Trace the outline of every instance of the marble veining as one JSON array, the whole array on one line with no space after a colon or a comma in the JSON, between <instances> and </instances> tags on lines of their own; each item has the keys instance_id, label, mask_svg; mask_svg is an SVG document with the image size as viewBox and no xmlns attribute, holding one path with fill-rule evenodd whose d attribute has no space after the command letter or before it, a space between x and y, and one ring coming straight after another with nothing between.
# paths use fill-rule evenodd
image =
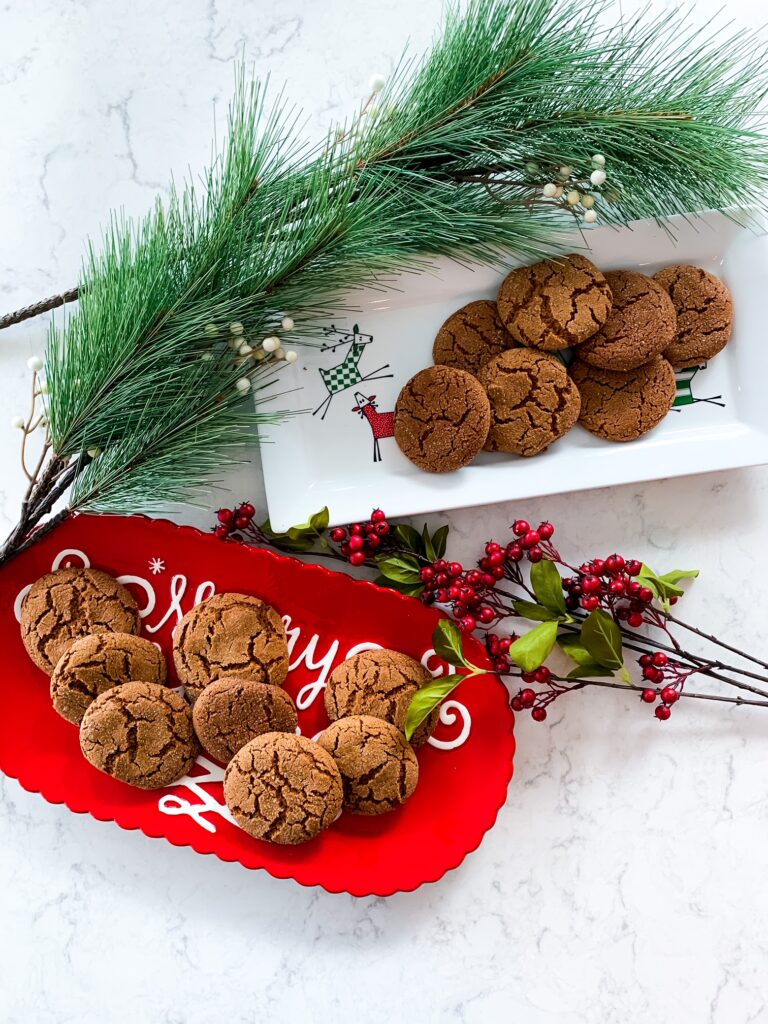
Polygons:
<instances>
[{"instance_id":1,"label":"marble veining","mask_svg":"<svg viewBox=\"0 0 768 1024\"><path fill-rule=\"evenodd\" d=\"M310 1020L554 1024L737 1024L767 1021L768 891L766 884L768 717L757 709L689 708L662 726L628 694L597 692L562 699L543 726L521 719L515 777L495 828L458 871L412 894L358 900L284 882L78 816L24 792L14 780L0 779L0 1024L84 1024L141 1020L162 1024ZM239 54L278 84L289 79L289 94L306 109L308 136L318 137L362 97L371 73L390 70L407 35L416 51L428 41L439 9L438 0L390 3L210 0L37 1L33 6L12 0L0 6L0 183L0 295L3 312L75 283L84 243L114 207L141 213L171 179L206 162L214 117L221 124ZM685 603L689 618L728 633L737 645L764 646L768 471L759 469L581 493L451 514L452 553L467 560L488 536L503 540L512 517L552 518L562 550L585 555L621 550L663 568L698 566L705 570ZM0 526L14 522L22 486L10 416L26 407L28 357L44 346L44 319L0 334ZM258 463L229 474L227 490L263 503ZM727 11L744 24L763 20L758 0L730 0ZM189 509L178 518L207 528L211 517ZM704 0L695 9L702 25L720 4Z\"/></svg>"}]
</instances>

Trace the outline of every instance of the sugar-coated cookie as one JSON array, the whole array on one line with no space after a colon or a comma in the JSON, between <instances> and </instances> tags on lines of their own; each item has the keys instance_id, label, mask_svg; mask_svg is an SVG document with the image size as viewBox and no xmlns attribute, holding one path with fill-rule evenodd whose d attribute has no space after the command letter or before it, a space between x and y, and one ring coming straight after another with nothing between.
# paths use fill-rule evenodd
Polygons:
<instances>
[{"instance_id":1,"label":"sugar-coated cookie","mask_svg":"<svg viewBox=\"0 0 768 1024\"><path fill-rule=\"evenodd\" d=\"M446 365L462 369L476 376L483 365L496 355L516 345L515 339L510 335L501 319L496 302L492 300L478 300L466 304L448 317L439 330L433 346L433 359L435 364Z\"/></svg>"},{"instance_id":2,"label":"sugar-coated cookie","mask_svg":"<svg viewBox=\"0 0 768 1024\"><path fill-rule=\"evenodd\" d=\"M725 284L714 275L698 267L690 265L673 265L658 272L653 276L659 285L667 291L677 312L677 331L674 339L663 353L676 369L696 366L712 358L724 348L731 336L733 317L733 305L730 293Z\"/></svg>"},{"instance_id":3,"label":"sugar-coated cookie","mask_svg":"<svg viewBox=\"0 0 768 1024\"><path fill-rule=\"evenodd\" d=\"M632 371L617 371L598 368L577 360L570 369L571 375L581 394L581 412L579 422L593 434L606 440L620 442L636 440L659 424L673 405L676 394L675 370L667 360L660 356L652 361Z\"/></svg>"},{"instance_id":4,"label":"sugar-coated cookie","mask_svg":"<svg viewBox=\"0 0 768 1024\"><path fill-rule=\"evenodd\" d=\"M279 687L238 677L227 676L215 681L203 689L193 707L193 722L197 736L204 749L219 761L226 763L249 741L267 732L295 733L298 722L296 708L290 696Z\"/></svg>"}]
</instances>

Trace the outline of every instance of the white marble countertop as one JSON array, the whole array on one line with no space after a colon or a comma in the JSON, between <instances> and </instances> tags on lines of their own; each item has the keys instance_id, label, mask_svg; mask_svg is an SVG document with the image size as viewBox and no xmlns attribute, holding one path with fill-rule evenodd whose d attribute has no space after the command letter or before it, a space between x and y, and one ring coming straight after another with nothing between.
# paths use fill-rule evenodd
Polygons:
<instances>
[{"instance_id":1,"label":"white marble countertop","mask_svg":"<svg viewBox=\"0 0 768 1024\"><path fill-rule=\"evenodd\" d=\"M628 694L597 691L561 700L544 726L520 720L515 778L496 827L459 870L412 894L358 900L309 890L75 815L0 777L0 1016L1 1024L85 1024L134 1020L180 1024L263 1021L521 1021L525 1024L739 1024L768 1021L765 961L768 949L767 825L768 717L760 710L688 707L662 726ZM388 70L408 32L416 49L426 42L439 9L438 0L376 4L351 0L263 0L259 5L223 0L10 2L0 7L0 312L73 284L85 239L114 206L141 213L174 172L203 165L209 153L212 107L219 119L232 87L232 60L243 51L260 72L290 81L290 93L309 113L309 131L317 132L354 104L373 72ZM663 567L698 566L704 570L687 601L689 616L753 648L765 642L768 470L758 469L586 493L450 515L454 552L469 559L479 539L501 534L513 516L555 521L562 549L595 554L617 549ZM26 405L27 357L43 349L45 321L32 321L0 336L0 526L14 522L21 491L16 444L6 418ZM230 479L237 497L262 495L256 463ZM758 0L730 0L729 10L746 24L761 21ZM696 5L701 23L720 2ZM188 521L208 526L210 517L190 511Z\"/></svg>"}]
</instances>

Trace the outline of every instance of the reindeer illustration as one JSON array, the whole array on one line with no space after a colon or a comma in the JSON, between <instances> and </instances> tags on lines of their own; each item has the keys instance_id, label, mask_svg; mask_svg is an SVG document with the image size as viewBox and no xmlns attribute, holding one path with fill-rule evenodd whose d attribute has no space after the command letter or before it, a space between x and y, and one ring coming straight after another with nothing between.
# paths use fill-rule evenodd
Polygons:
<instances>
[{"instance_id":1,"label":"reindeer illustration","mask_svg":"<svg viewBox=\"0 0 768 1024\"><path fill-rule=\"evenodd\" d=\"M394 437L394 412L379 413L377 407L374 395L367 397L358 391L354 393L356 403L351 412L360 414L361 419L367 419L373 434L373 462L381 461L381 455L379 441L384 438Z\"/></svg>"},{"instance_id":2,"label":"reindeer illustration","mask_svg":"<svg viewBox=\"0 0 768 1024\"><path fill-rule=\"evenodd\" d=\"M706 368L706 363L695 367L678 371L676 375L676 381L677 385L676 396L673 406L673 411L677 411L686 406L699 403L706 403L724 408L725 404L722 400L722 395L705 398L694 397L692 389L692 382L698 372Z\"/></svg>"},{"instance_id":3,"label":"reindeer illustration","mask_svg":"<svg viewBox=\"0 0 768 1024\"><path fill-rule=\"evenodd\" d=\"M319 374L328 393L327 397L312 414L321 413L321 420L324 419L333 398L338 393L353 387L363 382L392 377L393 374L380 372L389 368L388 363L367 374L362 374L358 366L366 346L373 342L373 335L361 333L356 323L351 333L340 331L333 325L324 331L326 337L338 337L333 342L321 345L321 351L334 351L344 345L350 345L342 363L328 369L319 368Z\"/></svg>"}]
</instances>

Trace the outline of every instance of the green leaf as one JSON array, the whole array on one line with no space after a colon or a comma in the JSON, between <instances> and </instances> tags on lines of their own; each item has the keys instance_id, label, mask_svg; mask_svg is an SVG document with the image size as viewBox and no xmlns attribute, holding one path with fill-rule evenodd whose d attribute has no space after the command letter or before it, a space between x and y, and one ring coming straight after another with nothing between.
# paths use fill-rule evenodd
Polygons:
<instances>
[{"instance_id":1,"label":"green leaf","mask_svg":"<svg viewBox=\"0 0 768 1024\"><path fill-rule=\"evenodd\" d=\"M398 524L395 528L395 537L402 546L418 554L422 553L421 537L417 530L411 526L406 524Z\"/></svg>"},{"instance_id":2,"label":"green leaf","mask_svg":"<svg viewBox=\"0 0 768 1024\"><path fill-rule=\"evenodd\" d=\"M530 576L533 589L538 600L541 604L555 613L565 615L567 611L562 586L562 579L554 563L549 560L544 560L531 565Z\"/></svg>"},{"instance_id":3,"label":"green leaf","mask_svg":"<svg viewBox=\"0 0 768 1024\"><path fill-rule=\"evenodd\" d=\"M412 585L420 582L419 564L415 557L408 555L396 555L383 558L377 562L383 576L392 581Z\"/></svg>"},{"instance_id":4,"label":"green leaf","mask_svg":"<svg viewBox=\"0 0 768 1024\"><path fill-rule=\"evenodd\" d=\"M469 666L463 652L463 636L457 625L451 620L446 618L440 620L433 634L433 645L436 655L452 665Z\"/></svg>"},{"instance_id":5,"label":"green leaf","mask_svg":"<svg viewBox=\"0 0 768 1024\"><path fill-rule=\"evenodd\" d=\"M542 623L517 639L510 647L509 656L523 671L532 671L541 666L553 649L557 635L558 625L556 621Z\"/></svg>"},{"instance_id":6,"label":"green leaf","mask_svg":"<svg viewBox=\"0 0 768 1024\"><path fill-rule=\"evenodd\" d=\"M622 639L620 629L612 617L601 609L595 609L583 623L581 631L581 641L596 663L613 670L619 669L623 664Z\"/></svg>"},{"instance_id":7,"label":"green leaf","mask_svg":"<svg viewBox=\"0 0 768 1024\"><path fill-rule=\"evenodd\" d=\"M535 603L521 600L513 602L513 606L517 614L532 621L548 622L556 620L558 616L547 608Z\"/></svg>"},{"instance_id":8,"label":"green leaf","mask_svg":"<svg viewBox=\"0 0 768 1024\"><path fill-rule=\"evenodd\" d=\"M569 672L567 676L568 679L575 679L597 677L613 677L613 672L609 669L594 662L590 662L576 667Z\"/></svg>"},{"instance_id":9,"label":"green leaf","mask_svg":"<svg viewBox=\"0 0 768 1024\"><path fill-rule=\"evenodd\" d=\"M565 637L560 637L558 642L560 647L564 652L567 655L579 665L588 665L593 663L592 655L589 652L583 645L579 637L575 636L569 636Z\"/></svg>"},{"instance_id":10,"label":"green leaf","mask_svg":"<svg viewBox=\"0 0 768 1024\"><path fill-rule=\"evenodd\" d=\"M394 590L405 595L415 597L420 595L423 591L424 587L422 583L416 584L409 584L396 581L383 576L379 576L373 581L379 586Z\"/></svg>"},{"instance_id":11,"label":"green leaf","mask_svg":"<svg viewBox=\"0 0 768 1024\"><path fill-rule=\"evenodd\" d=\"M405 725L405 733L406 739L410 740L418 727L440 703L447 696L462 682L468 677L460 674L452 674L434 680L420 689L414 694L408 709Z\"/></svg>"},{"instance_id":12,"label":"green leaf","mask_svg":"<svg viewBox=\"0 0 768 1024\"><path fill-rule=\"evenodd\" d=\"M658 577L661 580L672 585L677 584L680 580L697 578L699 575L699 570L673 570Z\"/></svg>"},{"instance_id":13,"label":"green leaf","mask_svg":"<svg viewBox=\"0 0 768 1024\"><path fill-rule=\"evenodd\" d=\"M625 664L622 665L619 671L619 675L621 679L625 684L630 685L632 684L631 676Z\"/></svg>"},{"instance_id":14,"label":"green leaf","mask_svg":"<svg viewBox=\"0 0 768 1024\"><path fill-rule=\"evenodd\" d=\"M685 592L683 588L676 585L682 580L696 578L699 574L699 570L674 570L662 575L657 574L644 563L638 577L641 582L654 592L655 597L663 602L667 611L669 607L669 597L681 597Z\"/></svg>"},{"instance_id":15,"label":"green leaf","mask_svg":"<svg viewBox=\"0 0 768 1024\"><path fill-rule=\"evenodd\" d=\"M328 507L324 507L324 508L310 517L309 525L316 533L321 534L325 532L329 525L330 516Z\"/></svg>"},{"instance_id":16,"label":"green leaf","mask_svg":"<svg viewBox=\"0 0 768 1024\"><path fill-rule=\"evenodd\" d=\"M423 550L429 561L434 562L438 557L433 546L431 538L428 529L427 524L424 524L423 528L422 537Z\"/></svg>"},{"instance_id":17,"label":"green leaf","mask_svg":"<svg viewBox=\"0 0 768 1024\"><path fill-rule=\"evenodd\" d=\"M445 524L435 532L432 537L432 542L435 553L438 559L443 557L445 553L447 544L447 540L449 532L449 527Z\"/></svg>"}]
</instances>

